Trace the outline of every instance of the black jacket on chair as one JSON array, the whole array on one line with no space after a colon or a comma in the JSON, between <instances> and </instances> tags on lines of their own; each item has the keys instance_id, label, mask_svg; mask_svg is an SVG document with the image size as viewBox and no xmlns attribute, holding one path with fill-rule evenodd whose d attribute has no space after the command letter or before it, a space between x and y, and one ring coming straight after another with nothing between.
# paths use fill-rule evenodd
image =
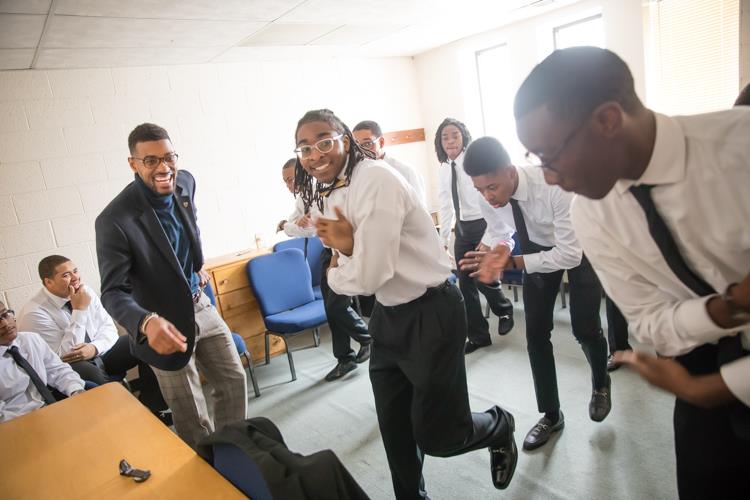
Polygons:
<instances>
[{"instance_id":1,"label":"black jacket on chair","mask_svg":"<svg viewBox=\"0 0 750 500\"><path fill-rule=\"evenodd\" d=\"M213 444L229 444L237 447L254 462L260 471L273 498L287 500L368 500L369 498L331 450L323 450L307 456L300 455L289 450L277 426L267 418L257 417L228 425L198 443L197 453L209 462L213 464Z\"/></svg>"},{"instance_id":2,"label":"black jacket on chair","mask_svg":"<svg viewBox=\"0 0 750 500\"><path fill-rule=\"evenodd\" d=\"M131 350L137 358L161 370L177 370L185 366L189 360L195 344L195 328L194 307L190 286L151 204L134 180L107 205L95 221L97 254L101 280L101 300L108 313L129 332L131 340ZM169 321L187 338L187 352L167 355L157 354L146 342L138 343L140 321L150 312L155 312ZM175 191L175 206L180 213L191 247L193 268L196 272L203 267L203 259L194 203L195 180L188 171L178 170Z\"/></svg>"}]
</instances>

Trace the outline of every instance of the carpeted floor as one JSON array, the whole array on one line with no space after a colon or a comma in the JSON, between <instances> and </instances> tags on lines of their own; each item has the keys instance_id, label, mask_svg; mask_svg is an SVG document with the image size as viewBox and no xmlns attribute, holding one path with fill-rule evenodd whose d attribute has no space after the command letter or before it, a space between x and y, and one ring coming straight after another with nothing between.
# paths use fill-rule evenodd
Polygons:
<instances>
[{"instance_id":1,"label":"carpeted floor","mask_svg":"<svg viewBox=\"0 0 750 500\"><path fill-rule=\"evenodd\" d=\"M482 450L449 459L427 457L424 472L428 494L433 500L502 498L511 499L667 499L677 498L674 465L672 418L673 398L650 387L633 373L623 368L612 373L613 410L603 424L589 420L590 370L570 330L569 309L563 309L558 302L553 337L561 402L566 421L565 429L544 446L532 452L520 451L517 469L511 485L504 491L495 490L490 481L488 452ZM336 364L331 352L329 330L323 329L321 347L313 348L311 335L302 335L292 342L298 379L292 383L285 356L275 357L268 366L257 366L256 371L262 394L260 398L250 397L249 416L266 416L278 424L290 449L305 454L330 447L335 452L372 499L393 499L389 472L377 425L373 399L366 363L343 379L332 383L323 382L323 376ZM519 301L516 305L516 326L506 338L493 335L493 345L467 356L467 373L472 409L480 412L497 402L515 415L517 444L520 449L524 436L538 418L524 335L523 311ZM494 315L490 320L490 331L496 331L497 321Z\"/></svg>"}]
</instances>

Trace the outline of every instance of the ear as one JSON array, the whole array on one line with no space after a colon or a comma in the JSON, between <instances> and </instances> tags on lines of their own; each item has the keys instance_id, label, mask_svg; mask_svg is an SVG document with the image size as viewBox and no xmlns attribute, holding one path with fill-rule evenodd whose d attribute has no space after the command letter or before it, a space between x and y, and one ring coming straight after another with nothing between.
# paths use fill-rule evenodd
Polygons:
<instances>
[{"instance_id":1,"label":"ear","mask_svg":"<svg viewBox=\"0 0 750 500\"><path fill-rule=\"evenodd\" d=\"M625 113L620 104L614 101L608 101L598 106L592 114L594 128L603 136L607 138L611 138L618 134L622 128L624 123Z\"/></svg>"},{"instance_id":2,"label":"ear","mask_svg":"<svg viewBox=\"0 0 750 500\"><path fill-rule=\"evenodd\" d=\"M349 153L350 145L350 140L348 135L344 135L343 139L344 149L346 153Z\"/></svg>"},{"instance_id":3,"label":"ear","mask_svg":"<svg viewBox=\"0 0 750 500\"><path fill-rule=\"evenodd\" d=\"M137 173L137 170L135 166L135 162L132 157L128 157L128 163L131 169L134 173Z\"/></svg>"},{"instance_id":4,"label":"ear","mask_svg":"<svg viewBox=\"0 0 750 500\"><path fill-rule=\"evenodd\" d=\"M382 148L384 147L385 143L385 139L381 134L381 136L378 140L379 147Z\"/></svg>"}]
</instances>

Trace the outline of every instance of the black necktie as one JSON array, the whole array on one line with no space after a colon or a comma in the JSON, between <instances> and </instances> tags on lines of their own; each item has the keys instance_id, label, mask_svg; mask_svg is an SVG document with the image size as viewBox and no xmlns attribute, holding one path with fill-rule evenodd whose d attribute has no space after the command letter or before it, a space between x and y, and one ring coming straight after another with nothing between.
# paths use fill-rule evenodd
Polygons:
<instances>
[{"instance_id":1,"label":"black necktie","mask_svg":"<svg viewBox=\"0 0 750 500\"><path fill-rule=\"evenodd\" d=\"M64 304L64 308L72 315L72 304L70 300L69 300ZM85 332L85 340L84 338L85 343L90 343L91 341L89 336L87 332Z\"/></svg>"},{"instance_id":2,"label":"black necktie","mask_svg":"<svg viewBox=\"0 0 750 500\"><path fill-rule=\"evenodd\" d=\"M530 240L524 218L520 207L517 200L512 197L510 200L513 216L517 231L522 252L530 247Z\"/></svg>"},{"instance_id":3,"label":"black necktie","mask_svg":"<svg viewBox=\"0 0 750 500\"><path fill-rule=\"evenodd\" d=\"M641 206L645 213L650 233L666 262L678 279L699 296L705 296L715 294L716 290L693 271L684 260L670 231L665 222L658 212L651 196L652 185L642 185L630 187L630 191ZM719 363L723 364L743 356L743 351L739 335L722 338L719 342Z\"/></svg>"},{"instance_id":4,"label":"black necktie","mask_svg":"<svg viewBox=\"0 0 750 500\"><path fill-rule=\"evenodd\" d=\"M451 186L454 209L456 217L456 225L460 224L460 207L458 191L457 180L456 165L455 161L451 161Z\"/></svg>"},{"instance_id":5,"label":"black necktie","mask_svg":"<svg viewBox=\"0 0 750 500\"><path fill-rule=\"evenodd\" d=\"M17 346L13 345L8 350L15 361L28 375L34 385L40 393L46 404L51 404L56 402L56 400L49 389L47 387L42 381L38 374L23 356L20 352Z\"/></svg>"}]
</instances>

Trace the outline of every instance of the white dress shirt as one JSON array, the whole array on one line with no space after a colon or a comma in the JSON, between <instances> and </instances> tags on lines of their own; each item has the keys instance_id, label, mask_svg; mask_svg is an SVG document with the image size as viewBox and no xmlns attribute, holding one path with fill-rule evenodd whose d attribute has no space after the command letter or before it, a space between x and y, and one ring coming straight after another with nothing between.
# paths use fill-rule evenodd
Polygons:
<instances>
[{"instance_id":1,"label":"white dress shirt","mask_svg":"<svg viewBox=\"0 0 750 500\"><path fill-rule=\"evenodd\" d=\"M620 180L604 198L597 201L578 196L573 204L572 217L574 228L606 291L624 314L636 339L652 345L661 355L672 356L684 354L703 344L712 343L741 329L722 329L712 321L705 307L709 297L698 297L671 272L649 232L644 211L628 190L631 185L653 184L652 196L659 213L664 220L688 266L720 293L730 284L744 279L750 270L750 195L750 109L742 107L725 111L694 116L672 117L656 114L656 140L650 161L642 177L636 181ZM744 358L721 368L722 376L732 392L746 404L750 406L750 358ZM745 348L750 348L750 327L746 326L741 340Z\"/></svg>"},{"instance_id":2,"label":"white dress shirt","mask_svg":"<svg viewBox=\"0 0 750 500\"><path fill-rule=\"evenodd\" d=\"M83 284L92 301L85 310L74 309L71 314L64 306L69 299L59 297L51 293L44 287L26 303L18 317L18 330L35 332L41 336L55 353L63 355L71 351L73 346L84 343L86 332L97 351L97 355L102 355L108 351L118 339L118 332L111 317L104 308L98 296L92 288Z\"/></svg>"},{"instance_id":3,"label":"white dress shirt","mask_svg":"<svg viewBox=\"0 0 750 500\"><path fill-rule=\"evenodd\" d=\"M448 244L455 214L453 205L452 188L451 159L439 165L438 180L438 190L440 234L444 247ZM460 215L462 221L470 221L482 219L479 202L481 197L475 188L471 178L463 169L464 150L456 159L457 189L459 201Z\"/></svg>"},{"instance_id":4,"label":"white dress shirt","mask_svg":"<svg viewBox=\"0 0 750 500\"><path fill-rule=\"evenodd\" d=\"M304 207L304 202L301 196L297 195L295 197L295 208L291 215L287 218L287 222L284 224L283 229L285 234L291 237L310 237L315 236L316 233L314 225L304 228L299 226L296 222L302 218L305 214Z\"/></svg>"},{"instance_id":5,"label":"white dress shirt","mask_svg":"<svg viewBox=\"0 0 750 500\"><path fill-rule=\"evenodd\" d=\"M20 353L28 362L37 373L44 384L53 387L62 393L69 396L74 392L84 389L84 382L76 372L68 364L61 361L58 355L53 352L40 336L35 333L19 331L16 339L7 346L0 346L0 422L5 422L28 413L45 405L44 400L27 373L17 364L8 351L11 346L17 346Z\"/></svg>"},{"instance_id":6,"label":"white dress shirt","mask_svg":"<svg viewBox=\"0 0 750 500\"><path fill-rule=\"evenodd\" d=\"M525 269L529 273L545 273L574 268L580 264L582 257L582 251L572 227L569 211L573 195L564 191L556 186L551 186L546 183L541 169L537 167L515 167L518 174L518 186L512 198L517 200L531 241L552 249L535 253L523 253ZM495 209L482 197L480 204L482 214L488 225L483 242L493 248L499 244L504 244L513 249L512 236L516 229L511 204Z\"/></svg>"},{"instance_id":7,"label":"white dress shirt","mask_svg":"<svg viewBox=\"0 0 750 500\"><path fill-rule=\"evenodd\" d=\"M448 256L442 247L431 217L419 199L415 190L411 188L403 177L394 173L393 169L381 160L364 159L354 167L349 188L334 190L325 202L326 213L332 212L334 206L340 207L354 229L354 249L351 257L339 256L338 267L328 271L328 284L336 293L349 296L374 294L379 302L386 306L401 305L422 296L428 288L438 286L450 276L450 264Z\"/></svg>"},{"instance_id":8,"label":"white dress shirt","mask_svg":"<svg viewBox=\"0 0 750 500\"><path fill-rule=\"evenodd\" d=\"M412 166L408 165L389 155L385 154L383 160L387 163L403 176L410 185L414 188L423 204L427 207L426 200L426 193L423 179L420 173L415 170Z\"/></svg>"}]
</instances>

